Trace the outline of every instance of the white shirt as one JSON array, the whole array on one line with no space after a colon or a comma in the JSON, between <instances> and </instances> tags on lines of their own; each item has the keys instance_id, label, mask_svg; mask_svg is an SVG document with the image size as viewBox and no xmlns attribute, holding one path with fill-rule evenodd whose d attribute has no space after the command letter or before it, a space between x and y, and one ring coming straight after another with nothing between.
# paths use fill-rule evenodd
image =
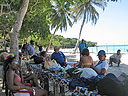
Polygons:
<instances>
[{"instance_id":1,"label":"white shirt","mask_svg":"<svg viewBox=\"0 0 128 96\"><path fill-rule=\"evenodd\" d=\"M103 68L107 70L109 67L109 65L105 59L104 61L103 61L99 64L97 63L99 63L98 61L95 65L95 66L100 72L100 74ZM97 65L97 64L98 64L98 65Z\"/></svg>"},{"instance_id":2,"label":"white shirt","mask_svg":"<svg viewBox=\"0 0 128 96\"><path fill-rule=\"evenodd\" d=\"M112 55L111 58L115 58L116 60L120 60L121 58L121 54L118 54L116 53Z\"/></svg>"}]
</instances>

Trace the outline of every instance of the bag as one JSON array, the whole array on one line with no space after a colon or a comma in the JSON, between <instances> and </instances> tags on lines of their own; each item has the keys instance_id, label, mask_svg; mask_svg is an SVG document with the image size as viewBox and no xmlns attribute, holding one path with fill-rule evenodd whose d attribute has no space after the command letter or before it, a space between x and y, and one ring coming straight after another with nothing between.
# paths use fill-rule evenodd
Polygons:
<instances>
[{"instance_id":1,"label":"bag","mask_svg":"<svg viewBox=\"0 0 128 96\"><path fill-rule=\"evenodd\" d=\"M43 59L41 56L36 56L38 57L34 57L34 60L35 64L39 64L45 61Z\"/></svg>"},{"instance_id":2,"label":"bag","mask_svg":"<svg viewBox=\"0 0 128 96\"><path fill-rule=\"evenodd\" d=\"M58 63L53 59L54 60L46 61L45 60L44 67L45 69L49 69L49 67L54 65Z\"/></svg>"},{"instance_id":3,"label":"bag","mask_svg":"<svg viewBox=\"0 0 128 96\"><path fill-rule=\"evenodd\" d=\"M100 95L115 96L128 96L128 91L127 93L128 87L128 75L125 74L125 73L118 71L116 72L115 70L115 72L107 74L104 78L99 81L97 85L98 87L98 91Z\"/></svg>"},{"instance_id":4,"label":"bag","mask_svg":"<svg viewBox=\"0 0 128 96\"><path fill-rule=\"evenodd\" d=\"M76 86L84 87L88 85L87 84L79 78L72 78L72 79L69 83L69 90L73 90L77 87Z\"/></svg>"},{"instance_id":5,"label":"bag","mask_svg":"<svg viewBox=\"0 0 128 96\"><path fill-rule=\"evenodd\" d=\"M80 78L72 78L72 79L69 83L69 90L73 90L77 87L75 86L84 87L88 88L88 91L92 91L96 89L96 84L95 77L87 78L82 77Z\"/></svg>"},{"instance_id":6,"label":"bag","mask_svg":"<svg viewBox=\"0 0 128 96\"><path fill-rule=\"evenodd\" d=\"M76 67L72 68L71 68L67 70L66 71L70 78L80 78L80 76L82 73L82 71L79 71L78 68L74 68Z\"/></svg>"}]
</instances>

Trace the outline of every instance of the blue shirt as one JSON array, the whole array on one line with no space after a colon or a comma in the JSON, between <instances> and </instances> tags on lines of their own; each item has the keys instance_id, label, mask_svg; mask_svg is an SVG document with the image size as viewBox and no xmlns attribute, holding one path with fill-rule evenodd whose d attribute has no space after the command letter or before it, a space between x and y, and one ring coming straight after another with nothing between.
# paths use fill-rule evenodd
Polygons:
<instances>
[{"instance_id":1,"label":"blue shirt","mask_svg":"<svg viewBox=\"0 0 128 96\"><path fill-rule=\"evenodd\" d=\"M66 64L65 60L65 56L60 50L58 53L54 52L51 56L51 60L54 60L52 59L56 60L57 63L62 64L62 63Z\"/></svg>"},{"instance_id":2,"label":"blue shirt","mask_svg":"<svg viewBox=\"0 0 128 96\"><path fill-rule=\"evenodd\" d=\"M27 49L29 52L29 54L33 56L34 54L35 56L35 53L34 46L30 44L29 45Z\"/></svg>"},{"instance_id":3,"label":"blue shirt","mask_svg":"<svg viewBox=\"0 0 128 96\"><path fill-rule=\"evenodd\" d=\"M82 52L84 48L88 48L88 45L85 43L80 43L78 47L80 52Z\"/></svg>"}]
</instances>

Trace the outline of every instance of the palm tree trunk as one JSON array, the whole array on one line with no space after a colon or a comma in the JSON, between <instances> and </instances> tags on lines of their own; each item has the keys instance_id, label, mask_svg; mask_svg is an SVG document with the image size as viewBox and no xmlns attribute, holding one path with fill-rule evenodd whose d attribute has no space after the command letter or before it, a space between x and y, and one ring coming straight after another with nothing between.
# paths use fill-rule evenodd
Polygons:
<instances>
[{"instance_id":1,"label":"palm tree trunk","mask_svg":"<svg viewBox=\"0 0 128 96\"><path fill-rule=\"evenodd\" d=\"M11 39L10 44L10 51L15 54L17 60L19 60L19 45L18 47L19 42L18 38L20 29L21 29L22 23L25 15L28 8L29 0L23 0L21 6L17 15L17 16L14 26L13 24L13 28L11 30L10 34L9 34Z\"/></svg>"},{"instance_id":2,"label":"palm tree trunk","mask_svg":"<svg viewBox=\"0 0 128 96\"><path fill-rule=\"evenodd\" d=\"M48 52L52 42L52 38L53 39L58 28L57 27L52 35L51 39L50 39L48 47L46 49L46 54Z\"/></svg>"},{"instance_id":3,"label":"palm tree trunk","mask_svg":"<svg viewBox=\"0 0 128 96\"><path fill-rule=\"evenodd\" d=\"M86 11L85 9L83 21L80 29L79 36L79 37L76 44L75 49L73 53L75 54L78 47L81 35L82 30L85 22L86 16Z\"/></svg>"}]
</instances>

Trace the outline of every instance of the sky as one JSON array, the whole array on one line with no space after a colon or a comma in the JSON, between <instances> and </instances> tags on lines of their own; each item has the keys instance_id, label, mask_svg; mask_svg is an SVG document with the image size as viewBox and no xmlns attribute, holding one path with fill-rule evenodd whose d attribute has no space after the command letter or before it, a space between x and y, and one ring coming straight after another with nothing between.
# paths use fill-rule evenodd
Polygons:
<instances>
[{"instance_id":1,"label":"sky","mask_svg":"<svg viewBox=\"0 0 128 96\"><path fill-rule=\"evenodd\" d=\"M118 0L118 2L108 2L107 6L104 11L100 9L97 10L99 14L99 18L96 24L97 25L92 25L91 22L86 24L86 22L84 25L81 36L80 40L83 39L87 40L85 41L97 42L98 45L128 45L128 0ZM56 35L61 35L65 37L66 38L77 38L79 37L79 33L82 22L82 19L80 20L71 27L73 28L68 27L67 31L65 32L66 31L61 32L60 30L56 32ZM54 31L50 32L53 33L53 32Z\"/></svg>"}]
</instances>

